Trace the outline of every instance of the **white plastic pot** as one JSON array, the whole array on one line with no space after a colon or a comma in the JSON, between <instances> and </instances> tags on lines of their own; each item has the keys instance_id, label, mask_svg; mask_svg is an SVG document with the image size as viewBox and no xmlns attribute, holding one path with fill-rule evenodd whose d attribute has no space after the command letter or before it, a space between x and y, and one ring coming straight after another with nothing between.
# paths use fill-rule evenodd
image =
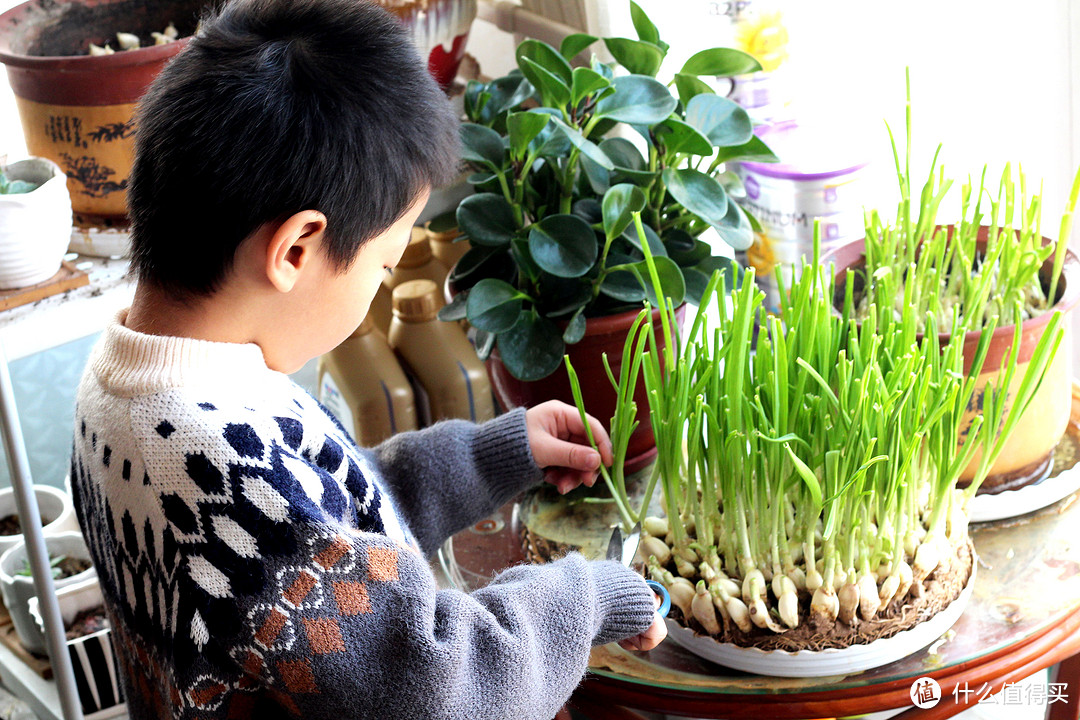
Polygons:
<instances>
[{"instance_id":1,"label":"white plastic pot","mask_svg":"<svg viewBox=\"0 0 1080 720\"><path fill-rule=\"evenodd\" d=\"M66 176L59 166L45 158L31 158L8 165L4 170L9 180L21 180L40 184L32 192L0 195L0 289L10 289L30 286L47 280L58 271L71 238L72 226L72 211Z\"/></svg>"},{"instance_id":2,"label":"white plastic pot","mask_svg":"<svg viewBox=\"0 0 1080 720\"><path fill-rule=\"evenodd\" d=\"M29 611L29 599L36 596L32 577L19 574L26 564L27 553L25 544L21 542L0 555L0 590L20 641L28 651L46 654L45 637ZM61 555L90 560L90 556L82 535L76 532L68 532L44 538L50 558ZM95 569L91 567L70 577L55 580L54 585L57 590L97 577Z\"/></svg>"},{"instance_id":3,"label":"white plastic pot","mask_svg":"<svg viewBox=\"0 0 1080 720\"><path fill-rule=\"evenodd\" d=\"M43 533L46 537L62 533L79 532L79 526L70 495L59 489L46 485L34 485L35 497L43 524ZM17 509L14 494L11 488L0 489L0 518L17 513ZM0 554L22 542L22 534L0 536Z\"/></svg>"}]
</instances>

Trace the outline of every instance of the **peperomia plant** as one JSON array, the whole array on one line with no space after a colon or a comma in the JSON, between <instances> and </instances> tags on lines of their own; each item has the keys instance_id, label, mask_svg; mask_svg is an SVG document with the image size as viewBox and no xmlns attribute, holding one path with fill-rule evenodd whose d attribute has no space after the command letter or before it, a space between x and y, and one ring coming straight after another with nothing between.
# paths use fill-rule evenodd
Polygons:
<instances>
[{"instance_id":1,"label":"peperomia plant","mask_svg":"<svg viewBox=\"0 0 1080 720\"><path fill-rule=\"evenodd\" d=\"M775 161L775 156L753 133L749 116L736 102L717 94L703 78L738 75L761 69L754 58L734 49L714 48L695 53L666 84L656 79L668 49L646 14L631 1L632 16L638 39L606 38L602 41L616 62L608 65L593 57L588 67L573 67L571 61L600 39L579 33L565 38L559 49L530 38L516 47L517 69L488 83L470 82L464 100L469 121L461 129L465 158L476 171L469 179L477 191L458 206L457 222L472 246L453 271L452 279L462 292L440 314L445 321L466 318L478 330L477 351L485 358L496 343L503 363L520 380L541 379L559 368L565 348L583 337L587 318L638 309L651 290L639 281L648 274L640 237L631 224L632 213L640 213L656 270L673 304L701 299L713 270L729 265L698 237L711 227L735 250L751 245L754 222L728 195L742 191L738 178L724 167L731 160Z\"/></svg>"}]
</instances>

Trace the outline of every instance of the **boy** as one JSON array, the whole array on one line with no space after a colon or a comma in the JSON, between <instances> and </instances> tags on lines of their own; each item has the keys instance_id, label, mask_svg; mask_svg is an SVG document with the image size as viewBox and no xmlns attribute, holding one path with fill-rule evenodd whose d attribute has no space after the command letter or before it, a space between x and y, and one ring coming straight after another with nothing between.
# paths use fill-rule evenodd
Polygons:
<instances>
[{"instance_id":1,"label":"boy","mask_svg":"<svg viewBox=\"0 0 1080 720\"><path fill-rule=\"evenodd\" d=\"M398 262L430 189L452 177L458 164L456 120L398 23L384 11L358 0L236 0L211 19L155 82L140 107L136 160L129 191L136 293L131 309L120 313L94 350L78 394L72 478L80 520L102 583L133 718L551 718L581 680L592 644L621 640L628 648L649 649L664 636L643 579L617 564L570 557L547 566L512 568L479 592L438 591L425 557L451 534L486 515L548 472L561 491L594 480L600 461L611 462L608 437L594 424L604 458L583 443L584 429L575 410L558 402L512 412L482 426L456 421L392 439L371 451L356 449L338 423L284 375L341 342L363 319L384 273Z\"/></svg>"}]
</instances>

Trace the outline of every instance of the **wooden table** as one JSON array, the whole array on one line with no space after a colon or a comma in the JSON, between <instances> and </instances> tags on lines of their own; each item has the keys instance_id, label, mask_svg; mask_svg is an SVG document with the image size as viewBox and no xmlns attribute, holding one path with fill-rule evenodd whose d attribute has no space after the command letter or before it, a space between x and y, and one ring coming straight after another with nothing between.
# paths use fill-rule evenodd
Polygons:
<instances>
[{"instance_id":1,"label":"wooden table","mask_svg":"<svg viewBox=\"0 0 1080 720\"><path fill-rule=\"evenodd\" d=\"M1038 671L1060 663L1044 696L1050 720L1077 720L1080 707L1080 551L1080 503L1075 495L1051 507L1020 519L972 527L980 564L972 598L962 617L946 636L926 649L891 665L855 675L805 679L772 678L745 674L710 663L667 641L648 653L631 653L612 645L594 649L588 676L570 703L590 720L641 720L635 710L699 718L804 719L847 716L913 706L909 694L914 680L933 677L941 687L941 701L932 709L910 709L897 717L933 719L950 717ZM439 553L449 577L461 588L470 589L484 584L497 570L523 561L514 506L508 505L486 521L453 537ZM998 701L1008 700L1007 688Z\"/></svg>"}]
</instances>

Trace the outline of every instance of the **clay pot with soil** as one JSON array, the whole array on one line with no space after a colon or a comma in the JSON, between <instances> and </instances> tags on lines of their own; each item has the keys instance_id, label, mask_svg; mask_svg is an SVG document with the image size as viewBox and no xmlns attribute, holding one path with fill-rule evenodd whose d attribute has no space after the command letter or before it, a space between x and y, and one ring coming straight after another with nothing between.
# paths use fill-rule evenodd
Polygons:
<instances>
[{"instance_id":1,"label":"clay pot with soil","mask_svg":"<svg viewBox=\"0 0 1080 720\"><path fill-rule=\"evenodd\" d=\"M192 34L205 0L182 0L175 2L136 0L60 0L45 3L35 0L21 4L0 15L0 63L6 65L30 154L54 160L66 173L74 212L86 220L119 222L126 216L125 191L133 159L134 105L166 63L186 45L186 38ZM89 55L90 45L118 47L116 33L134 34L143 40L139 49L121 50L105 55ZM177 29L177 40L157 45L151 33L164 31L171 25Z\"/></svg>"}]
</instances>

